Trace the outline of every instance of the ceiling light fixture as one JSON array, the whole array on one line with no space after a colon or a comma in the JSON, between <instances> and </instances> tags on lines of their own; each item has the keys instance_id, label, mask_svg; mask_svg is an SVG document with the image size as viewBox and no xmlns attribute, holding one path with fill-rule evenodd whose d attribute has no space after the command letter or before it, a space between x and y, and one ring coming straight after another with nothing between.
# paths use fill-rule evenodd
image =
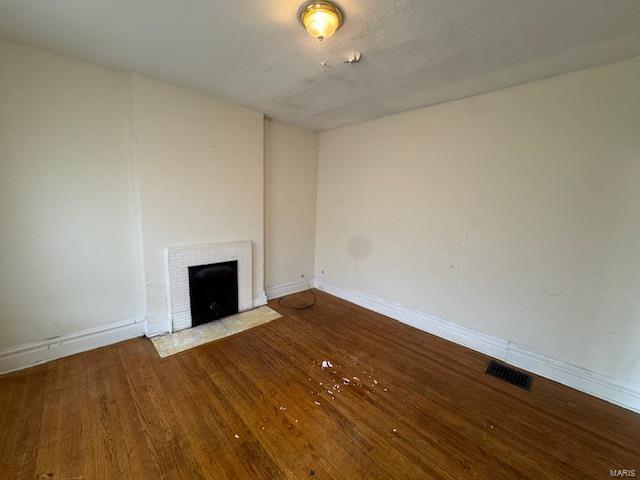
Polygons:
<instances>
[{"instance_id":1,"label":"ceiling light fixture","mask_svg":"<svg viewBox=\"0 0 640 480\"><path fill-rule=\"evenodd\" d=\"M310 35L319 40L327 38L334 34L337 29L342 25L343 19L343 14L339 7L330 1L320 0L314 0L304 4L300 10L300 20Z\"/></svg>"}]
</instances>

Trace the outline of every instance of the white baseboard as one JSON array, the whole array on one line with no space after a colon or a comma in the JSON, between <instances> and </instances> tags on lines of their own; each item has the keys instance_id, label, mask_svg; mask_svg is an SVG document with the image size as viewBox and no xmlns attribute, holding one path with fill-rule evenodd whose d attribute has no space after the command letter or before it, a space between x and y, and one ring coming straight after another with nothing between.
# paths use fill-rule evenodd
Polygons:
<instances>
[{"instance_id":1,"label":"white baseboard","mask_svg":"<svg viewBox=\"0 0 640 480\"><path fill-rule=\"evenodd\" d=\"M145 333L145 337L146 336L150 338L152 337L169 333L172 333L172 327L171 322L172 321L168 320L163 322L156 322L148 321Z\"/></svg>"},{"instance_id":2,"label":"white baseboard","mask_svg":"<svg viewBox=\"0 0 640 480\"><path fill-rule=\"evenodd\" d=\"M264 291L262 291L258 296L253 298L253 306L254 308L268 304L267 303L267 297Z\"/></svg>"},{"instance_id":3,"label":"white baseboard","mask_svg":"<svg viewBox=\"0 0 640 480\"><path fill-rule=\"evenodd\" d=\"M534 352L528 350L518 344L510 344L504 361L521 369L529 371L580 391L640 414L640 387L617 379Z\"/></svg>"},{"instance_id":4,"label":"white baseboard","mask_svg":"<svg viewBox=\"0 0 640 480\"><path fill-rule=\"evenodd\" d=\"M315 286L328 293L368 309L387 316L437 336L496 358L504 362L544 377L630 410L640 413L640 387L543 355L531 351L518 344L484 334L437 317L387 300L379 297L355 290L349 290L327 281L316 281Z\"/></svg>"},{"instance_id":5,"label":"white baseboard","mask_svg":"<svg viewBox=\"0 0 640 480\"><path fill-rule=\"evenodd\" d=\"M51 339L27 344L17 347L0 351L0 373L6 373L32 366L55 359L115 343L145 334L145 318L137 318L129 319L61 336Z\"/></svg>"},{"instance_id":6,"label":"white baseboard","mask_svg":"<svg viewBox=\"0 0 640 480\"><path fill-rule=\"evenodd\" d=\"M301 279L294 281L285 283L269 287L266 288L266 295L269 300L276 298L278 298L295 293L309 289L309 285L305 279Z\"/></svg>"}]
</instances>

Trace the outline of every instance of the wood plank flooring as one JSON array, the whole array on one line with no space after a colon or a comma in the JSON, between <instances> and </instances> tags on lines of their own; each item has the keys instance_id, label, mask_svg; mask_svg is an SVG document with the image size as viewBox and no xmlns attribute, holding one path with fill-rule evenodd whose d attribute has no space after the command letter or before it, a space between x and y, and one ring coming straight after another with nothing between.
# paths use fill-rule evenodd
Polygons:
<instances>
[{"instance_id":1,"label":"wood plank flooring","mask_svg":"<svg viewBox=\"0 0 640 480\"><path fill-rule=\"evenodd\" d=\"M87 352L0 377L0 479L301 479L608 479L610 469L635 469L640 477L640 416L537 376L530 393L483 374L487 357L318 291L318 303L311 310L295 311L269 303L285 317L246 332L161 360L148 339L137 339ZM322 360L332 361L334 368L321 369ZM296 295L291 301L304 301L305 293Z\"/></svg>"}]
</instances>

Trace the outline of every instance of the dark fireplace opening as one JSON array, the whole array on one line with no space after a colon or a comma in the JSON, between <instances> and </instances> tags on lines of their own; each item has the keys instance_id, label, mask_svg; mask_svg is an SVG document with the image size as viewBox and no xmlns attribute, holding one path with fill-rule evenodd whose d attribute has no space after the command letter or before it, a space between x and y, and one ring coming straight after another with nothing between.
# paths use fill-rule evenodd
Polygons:
<instances>
[{"instance_id":1,"label":"dark fireplace opening","mask_svg":"<svg viewBox=\"0 0 640 480\"><path fill-rule=\"evenodd\" d=\"M189 277L189 287L191 308L192 326L198 325L222 318L233 314L238 313L238 261L233 261L188 267Z\"/></svg>"}]
</instances>

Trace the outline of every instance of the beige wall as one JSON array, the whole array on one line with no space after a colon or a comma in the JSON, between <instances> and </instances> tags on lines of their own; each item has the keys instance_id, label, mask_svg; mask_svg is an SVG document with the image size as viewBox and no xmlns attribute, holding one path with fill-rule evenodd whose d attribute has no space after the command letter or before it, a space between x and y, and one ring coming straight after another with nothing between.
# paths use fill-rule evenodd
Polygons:
<instances>
[{"instance_id":1,"label":"beige wall","mask_svg":"<svg viewBox=\"0 0 640 480\"><path fill-rule=\"evenodd\" d=\"M0 41L0 350L126 320L143 318L145 309L142 294L142 280L133 206L130 161L129 80L126 74L99 68L39 50Z\"/></svg>"},{"instance_id":2,"label":"beige wall","mask_svg":"<svg viewBox=\"0 0 640 480\"><path fill-rule=\"evenodd\" d=\"M318 147L318 133L265 118L265 273L267 292L272 287L307 279L311 281L313 274L316 198Z\"/></svg>"},{"instance_id":3,"label":"beige wall","mask_svg":"<svg viewBox=\"0 0 640 480\"><path fill-rule=\"evenodd\" d=\"M92 334L68 348L61 344L52 354L41 355L27 344L137 320L142 322L148 313L151 334L167 329L164 249L168 246L248 239L254 241L254 298L262 299L264 294L264 170L263 115L170 84L97 67L40 50L0 41L0 264L0 370L20 366L141 333L144 323L98 337Z\"/></svg>"},{"instance_id":4,"label":"beige wall","mask_svg":"<svg viewBox=\"0 0 640 480\"><path fill-rule=\"evenodd\" d=\"M247 240L253 241L254 272L253 298L264 294L263 261L263 208L263 115L174 85L135 75L133 79L134 118L136 169L139 184L149 324L151 333L167 330L170 324L167 313L165 251L168 246Z\"/></svg>"},{"instance_id":5,"label":"beige wall","mask_svg":"<svg viewBox=\"0 0 640 480\"><path fill-rule=\"evenodd\" d=\"M320 134L316 275L343 287L364 291L526 347L551 357L629 382L640 382L640 61L630 61L579 72L327 132Z\"/></svg>"}]
</instances>

